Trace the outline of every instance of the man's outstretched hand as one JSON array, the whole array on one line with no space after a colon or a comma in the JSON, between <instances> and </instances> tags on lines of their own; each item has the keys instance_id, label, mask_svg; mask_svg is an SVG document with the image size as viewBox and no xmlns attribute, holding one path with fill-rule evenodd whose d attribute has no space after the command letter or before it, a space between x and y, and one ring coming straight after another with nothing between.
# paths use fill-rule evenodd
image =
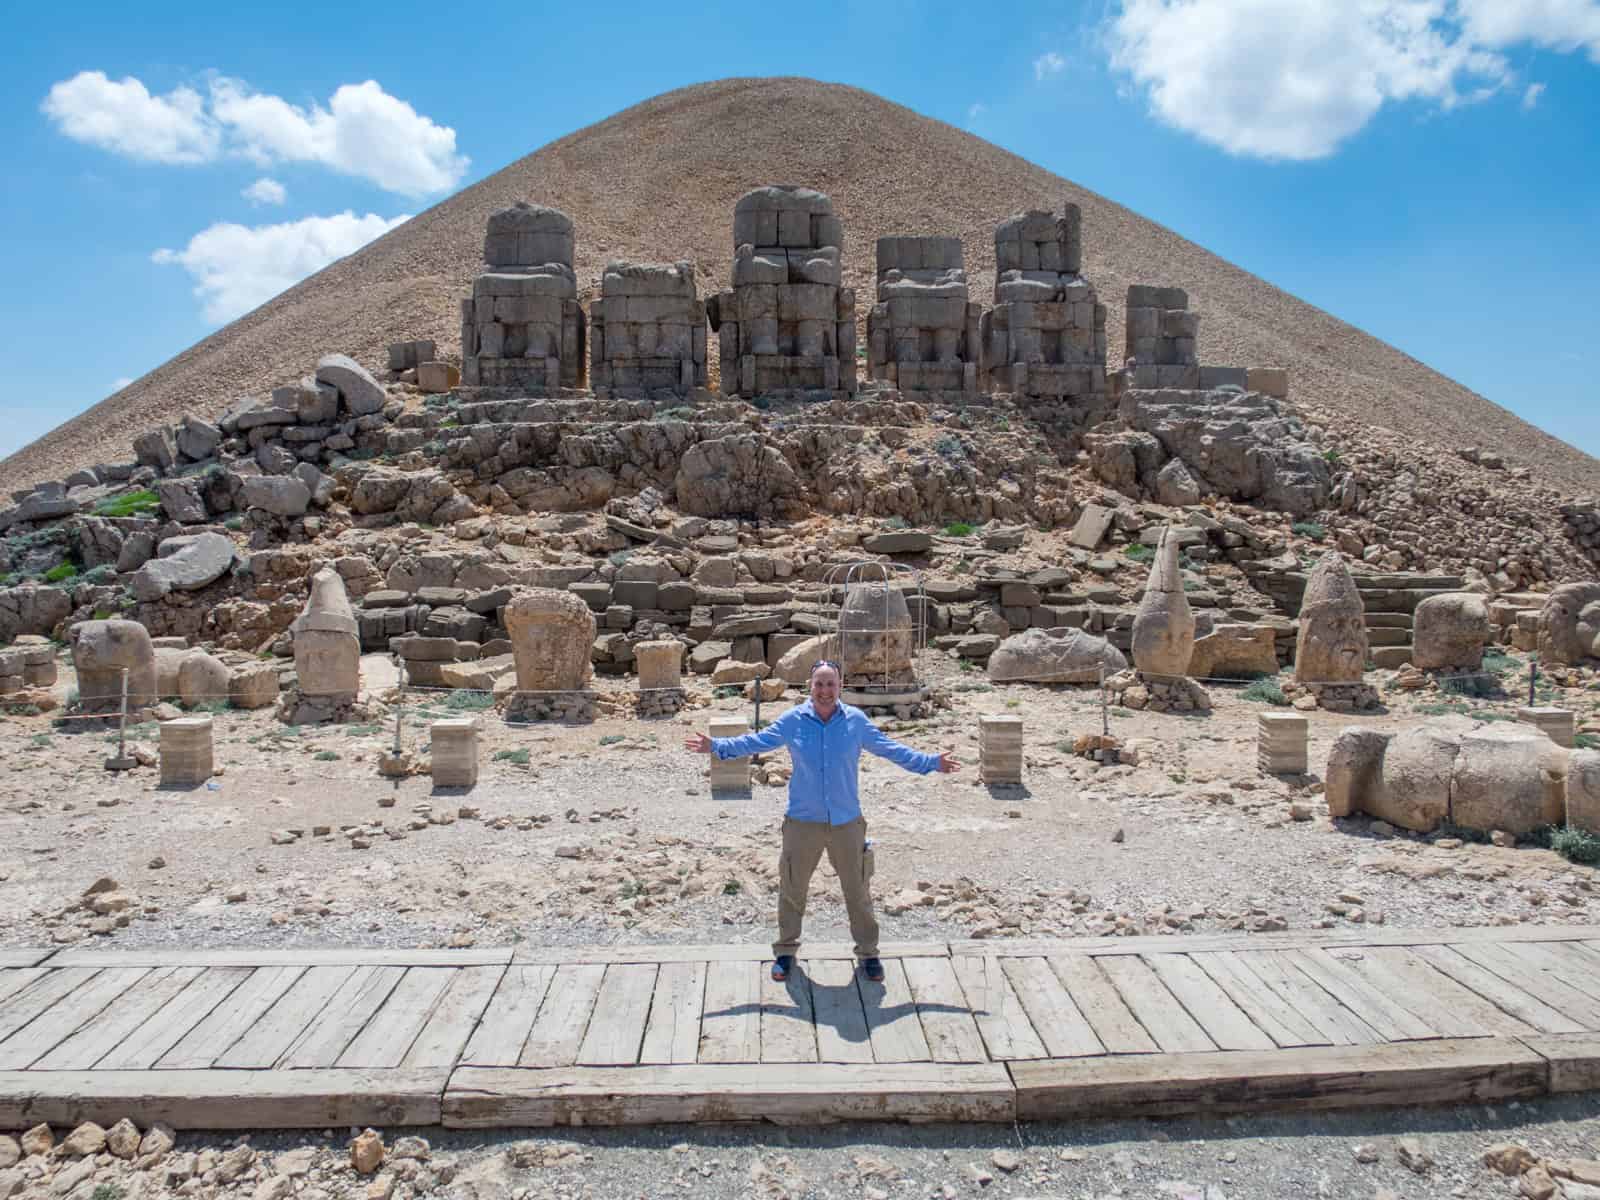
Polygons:
<instances>
[{"instance_id":1,"label":"man's outstretched hand","mask_svg":"<svg viewBox=\"0 0 1600 1200\"><path fill-rule=\"evenodd\" d=\"M962 765L954 756L952 752L940 752L937 769L938 773L953 773L959 771Z\"/></svg>"},{"instance_id":2,"label":"man's outstretched hand","mask_svg":"<svg viewBox=\"0 0 1600 1200\"><path fill-rule=\"evenodd\" d=\"M711 754L712 750L712 739L704 733L696 733L687 738L684 743L685 749L695 753Z\"/></svg>"}]
</instances>

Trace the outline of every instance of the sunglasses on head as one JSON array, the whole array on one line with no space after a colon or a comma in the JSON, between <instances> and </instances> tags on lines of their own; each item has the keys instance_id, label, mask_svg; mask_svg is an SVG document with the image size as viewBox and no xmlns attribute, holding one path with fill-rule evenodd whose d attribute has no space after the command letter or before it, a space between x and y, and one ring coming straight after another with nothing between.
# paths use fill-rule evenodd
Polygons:
<instances>
[{"instance_id":1,"label":"sunglasses on head","mask_svg":"<svg viewBox=\"0 0 1600 1200\"><path fill-rule=\"evenodd\" d=\"M837 673L842 673L839 664L833 660L819 659L813 663L810 673L814 675L816 671L822 668L831 668Z\"/></svg>"}]
</instances>

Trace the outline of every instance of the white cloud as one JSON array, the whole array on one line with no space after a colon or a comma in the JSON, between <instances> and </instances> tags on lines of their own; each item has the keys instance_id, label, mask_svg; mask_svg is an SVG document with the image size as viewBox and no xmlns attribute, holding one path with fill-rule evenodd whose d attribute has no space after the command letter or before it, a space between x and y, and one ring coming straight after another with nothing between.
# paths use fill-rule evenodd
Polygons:
<instances>
[{"instance_id":1,"label":"white cloud","mask_svg":"<svg viewBox=\"0 0 1600 1200\"><path fill-rule=\"evenodd\" d=\"M274 179L263 177L241 191L241 195L256 205L272 205L281 206L286 202L287 192L283 185Z\"/></svg>"},{"instance_id":2,"label":"white cloud","mask_svg":"<svg viewBox=\"0 0 1600 1200\"><path fill-rule=\"evenodd\" d=\"M969 106L966 115L966 123L970 127L976 123L985 115L988 110L986 105L980 102L975 102Z\"/></svg>"},{"instance_id":3,"label":"white cloud","mask_svg":"<svg viewBox=\"0 0 1600 1200\"><path fill-rule=\"evenodd\" d=\"M1541 96L1546 89L1546 85L1541 82L1531 83L1525 90L1521 102L1522 111L1530 111L1537 105Z\"/></svg>"},{"instance_id":4,"label":"white cloud","mask_svg":"<svg viewBox=\"0 0 1600 1200\"><path fill-rule=\"evenodd\" d=\"M1062 72L1066 66L1066 61L1064 57L1055 51L1049 51L1033 60L1033 68L1036 80L1042 80L1049 76Z\"/></svg>"},{"instance_id":5,"label":"white cloud","mask_svg":"<svg viewBox=\"0 0 1600 1200\"><path fill-rule=\"evenodd\" d=\"M194 236L183 250L159 249L151 257L158 264L180 265L196 280L195 294L203 300L206 319L221 324L242 315L330 263L349 254L409 219L409 213L389 220L370 213L360 218L347 211L331 216L306 218L300 221L252 227L231 223L216 223Z\"/></svg>"},{"instance_id":6,"label":"white cloud","mask_svg":"<svg viewBox=\"0 0 1600 1200\"><path fill-rule=\"evenodd\" d=\"M1507 47L1527 42L1539 47L1565 52L1584 48L1592 61L1600 65L1600 0L1455 0L1466 35L1478 44L1493 47Z\"/></svg>"},{"instance_id":7,"label":"white cloud","mask_svg":"<svg viewBox=\"0 0 1600 1200\"><path fill-rule=\"evenodd\" d=\"M152 96L141 81L130 77L117 84L98 71L86 71L54 85L40 107L65 136L140 161L180 164L210 163L228 154L243 157L263 167L282 162L314 163L370 182L400 195L419 196L452 188L464 177L470 161L456 152L456 131L432 121L372 81L339 86L325 107L314 103L301 108L275 95L256 92L240 80L213 74L206 97L189 87L179 87L163 96Z\"/></svg>"},{"instance_id":8,"label":"white cloud","mask_svg":"<svg viewBox=\"0 0 1600 1200\"><path fill-rule=\"evenodd\" d=\"M217 155L222 137L216 123L204 110L204 99L193 89L180 86L162 96L153 96L139 80L129 77L115 83L100 71L85 71L53 85L40 107L66 137L139 161L172 164L191 164L212 161Z\"/></svg>"},{"instance_id":9,"label":"white cloud","mask_svg":"<svg viewBox=\"0 0 1600 1200\"><path fill-rule=\"evenodd\" d=\"M112 389L113 393L119 391L130 385L134 380L130 377L119 377L114 382Z\"/></svg>"},{"instance_id":10,"label":"white cloud","mask_svg":"<svg viewBox=\"0 0 1600 1200\"><path fill-rule=\"evenodd\" d=\"M1563 52L1583 47L1600 62L1600 0L1125 0L1103 29L1111 63L1145 94L1156 118L1232 153L1271 159L1309 160L1327 156L1364 127L1385 104L1416 100L1443 110L1489 98L1516 81L1502 50L1526 43ZM1538 91L1523 92L1525 106L1537 102Z\"/></svg>"}]
</instances>

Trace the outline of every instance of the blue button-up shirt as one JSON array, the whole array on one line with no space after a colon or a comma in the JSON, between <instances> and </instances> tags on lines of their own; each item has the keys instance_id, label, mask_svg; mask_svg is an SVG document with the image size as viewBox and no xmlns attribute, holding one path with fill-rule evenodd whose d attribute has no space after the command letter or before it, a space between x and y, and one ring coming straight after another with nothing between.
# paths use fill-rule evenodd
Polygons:
<instances>
[{"instance_id":1,"label":"blue button-up shirt","mask_svg":"<svg viewBox=\"0 0 1600 1200\"><path fill-rule=\"evenodd\" d=\"M796 820L844 825L861 817L856 774L862 749L922 775L937 770L939 755L923 752L889 738L858 708L839 702L832 717L824 723L809 700L788 710L762 730L734 738L712 738L712 752L720 759L739 758L788 746L793 768L789 786L787 816Z\"/></svg>"}]
</instances>

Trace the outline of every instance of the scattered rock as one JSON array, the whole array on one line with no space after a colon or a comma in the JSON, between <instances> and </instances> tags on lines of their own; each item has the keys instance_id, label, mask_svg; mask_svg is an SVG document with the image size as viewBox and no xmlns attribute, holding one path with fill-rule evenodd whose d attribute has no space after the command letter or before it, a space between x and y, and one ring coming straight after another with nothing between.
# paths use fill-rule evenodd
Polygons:
<instances>
[{"instance_id":1,"label":"scattered rock","mask_svg":"<svg viewBox=\"0 0 1600 1200\"><path fill-rule=\"evenodd\" d=\"M350 1142L350 1155L352 1168L360 1174L373 1174L384 1161L385 1149L381 1136L373 1129L367 1128Z\"/></svg>"},{"instance_id":2,"label":"scattered rock","mask_svg":"<svg viewBox=\"0 0 1600 1200\"><path fill-rule=\"evenodd\" d=\"M107 1140L106 1131L100 1126L92 1122L84 1122L74 1129L61 1143L58 1152L61 1156L77 1158L99 1154L106 1149Z\"/></svg>"},{"instance_id":3,"label":"scattered rock","mask_svg":"<svg viewBox=\"0 0 1600 1200\"><path fill-rule=\"evenodd\" d=\"M1436 1164L1435 1159L1416 1137L1403 1137L1398 1140L1396 1147L1396 1158L1399 1163L1414 1173L1420 1175L1427 1174Z\"/></svg>"}]
</instances>

